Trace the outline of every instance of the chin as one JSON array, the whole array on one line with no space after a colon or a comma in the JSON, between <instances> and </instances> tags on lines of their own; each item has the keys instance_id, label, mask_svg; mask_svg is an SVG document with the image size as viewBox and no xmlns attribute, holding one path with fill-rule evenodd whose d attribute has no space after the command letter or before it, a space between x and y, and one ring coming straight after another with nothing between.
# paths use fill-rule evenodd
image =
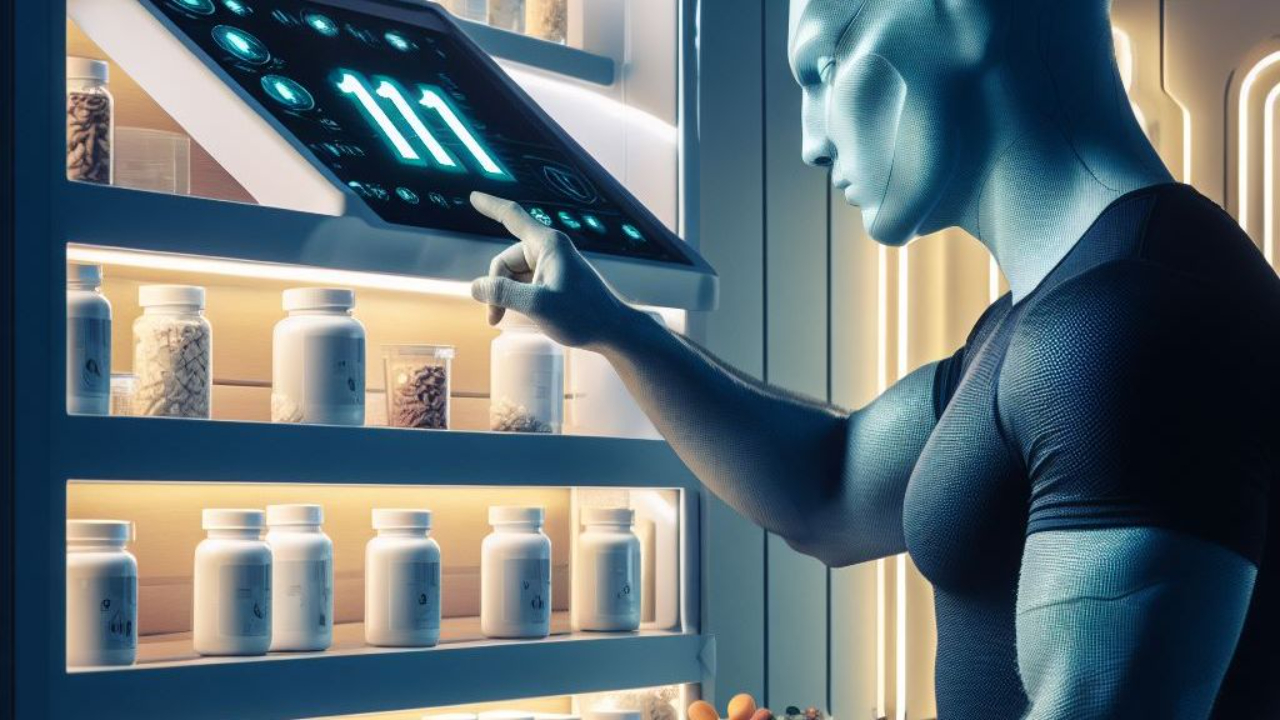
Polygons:
<instances>
[{"instance_id":1,"label":"chin","mask_svg":"<svg viewBox=\"0 0 1280 720\"><path fill-rule=\"evenodd\" d=\"M883 213L881 205L869 205L860 207L864 225L873 240L880 244L892 247L901 247L910 242L916 235L915 223L894 222L890 214Z\"/></svg>"}]
</instances>

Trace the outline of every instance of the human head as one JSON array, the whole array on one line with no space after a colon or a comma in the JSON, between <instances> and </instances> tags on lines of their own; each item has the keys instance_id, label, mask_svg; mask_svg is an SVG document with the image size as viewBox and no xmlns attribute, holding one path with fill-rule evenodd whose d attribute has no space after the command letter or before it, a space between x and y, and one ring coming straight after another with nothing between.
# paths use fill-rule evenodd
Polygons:
<instances>
[{"instance_id":1,"label":"human head","mask_svg":"<svg viewBox=\"0 0 1280 720\"><path fill-rule=\"evenodd\" d=\"M1090 122L1069 107L1083 91L1093 102L1115 74L1108 20L1109 0L791 0L790 57L793 71L803 90L804 161L831 168L833 182L849 203L861 207L869 234L882 243L900 246L916 236L958 224L976 205L974 198L1019 119L1033 118L1048 126Z\"/></svg>"}]
</instances>

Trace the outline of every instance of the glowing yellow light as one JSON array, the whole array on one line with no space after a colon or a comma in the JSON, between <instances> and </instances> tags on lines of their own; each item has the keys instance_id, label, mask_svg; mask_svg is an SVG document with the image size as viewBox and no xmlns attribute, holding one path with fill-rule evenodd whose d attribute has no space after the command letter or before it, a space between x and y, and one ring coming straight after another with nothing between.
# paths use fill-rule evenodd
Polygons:
<instances>
[{"instance_id":1,"label":"glowing yellow light","mask_svg":"<svg viewBox=\"0 0 1280 720\"><path fill-rule=\"evenodd\" d=\"M1280 104L1280 84L1277 84L1269 93L1265 101L1264 112L1264 148L1263 155L1264 169L1263 202L1264 224L1264 255L1269 264L1274 262L1276 228L1275 207L1275 196L1277 192L1275 173L1276 155L1276 114L1277 104Z\"/></svg>"},{"instance_id":2,"label":"glowing yellow light","mask_svg":"<svg viewBox=\"0 0 1280 720\"><path fill-rule=\"evenodd\" d=\"M1263 72L1280 62L1280 50L1265 57L1251 68L1242 81L1238 109L1238 218L1242 227L1248 229L1250 212L1249 173L1251 159L1249 155L1250 134L1249 125L1249 110L1251 97L1254 86Z\"/></svg>"},{"instance_id":3,"label":"glowing yellow light","mask_svg":"<svg viewBox=\"0 0 1280 720\"><path fill-rule=\"evenodd\" d=\"M320 285L328 285L456 297L470 297L470 282L453 281L365 272L190 256L72 245L68 247L67 259L77 262L167 271L183 272Z\"/></svg>"}]
</instances>

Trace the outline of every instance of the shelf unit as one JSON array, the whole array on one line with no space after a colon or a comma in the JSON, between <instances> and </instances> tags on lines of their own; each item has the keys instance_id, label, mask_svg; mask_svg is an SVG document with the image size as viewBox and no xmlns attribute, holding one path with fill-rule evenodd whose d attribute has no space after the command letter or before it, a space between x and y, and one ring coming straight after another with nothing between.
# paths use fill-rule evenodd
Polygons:
<instances>
[{"instance_id":1,"label":"shelf unit","mask_svg":"<svg viewBox=\"0 0 1280 720\"><path fill-rule=\"evenodd\" d=\"M15 399L12 536L0 534L0 564L11 562L16 586L12 709L18 718L306 718L702 682L714 673L714 639L699 633L700 584L699 549L700 486L665 442L605 438L282 425L248 422L66 416L63 410L63 268L68 246L79 245L395 275L457 283L483 273L495 246L441 235L427 244L407 233L371 234L359 248L335 242L332 231L343 219L250 205L70 183L62 177L64 99L58 91L63 70L65 3L18 2L13 18L24 31L14 41L17 108L13 168L17 178L14 257L15 338L24 350L13 357ZM471 618L445 619L454 640L429 649L386 649L363 646L359 624L340 625L334 649L323 653L274 654L253 658L193 658L183 656L184 636L144 637L137 666L67 670L64 658L64 532L69 481L299 483L345 485L530 486L680 489L683 530L681 629L620 634L561 633L536 642L477 639ZM468 30L480 45L499 58L607 89L625 75L613 59L477 26ZM690 309L711 307L715 288L671 268L661 294L644 297L646 303ZM621 290L645 288L649 272L595 257L601 271ZM682 100L692 96L688 70L675 90ZM679 0L682 12L690 13L691 1Z\"/></svg>"}]
</instances>

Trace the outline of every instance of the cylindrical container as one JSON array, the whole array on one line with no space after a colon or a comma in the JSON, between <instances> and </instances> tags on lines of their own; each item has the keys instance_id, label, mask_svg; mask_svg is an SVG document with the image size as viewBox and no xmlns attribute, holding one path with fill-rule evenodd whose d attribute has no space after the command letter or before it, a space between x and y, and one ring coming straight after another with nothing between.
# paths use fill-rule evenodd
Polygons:
<instances>
[{"instance_id":1,"label":"cylindrical container","mask_svg":"<svg viewBox=\"0 0 1280 720\"><path fill-rule=\"evenodd\" d=\"M642 720L643 715L641 710L605 708L595 708L584 714L585 720Z\"/></svg>"},{"instance_id":2,"label":"cylindrical container","mask_svg":"<svg viewBox=\"0 0 1280 720\"><path fill-rule=\"evenodd\" d=\"M396 647L425 647L435 645L439 640L441 615L440 592L440 548L434 539L428 537L431 526L431 512L427 510L403 509L373 509L372 522L377 534L366 546L365 573L365 638L370 645Z\"/></svg>"},{"instance_id":3,"label":"cylindrical container","mask_svg":"<svg viewBox=\"0 0 1280 720\"><path fill-rule=\"evenodd\" d=\"M272 559L271 548L260 539L265 523L264 512L254 509L204 509L202 524L208 535L196 548L193 590L193 644L196 652L203 655L261 655L267 652L271 644L271 589Z\"/></svg>"},{"instance_id":4,"label":"cylindrical container","mask_svg":"<svg viewBox=\"0 0 1280 720\"><path fill-rule=\"evenodd\" d=\"M628 508L584 508L581 513L584 530L579 537L577 564L578 573L574 597L575 629L590 631L633 631L639 628L641 601L641 544L633 530L634 511Z\"/></svg>"},{"instance_id":5,"label":"cylindrical container","mask_svg":"<svg viewBox=\"0 0 1280 720\"><path fill-rule=\"evenodd\" d=\"M616 437L635 439L661 439L661 435L633 398L620 377L606 358L597 353L579 348L569 350L568 395L565 429L565 434Z\"/></svg>"},{"instance_id":6,"label":"cylindrical container","mask_svg":"<svg viewBox=\"0 0 1280 720\"><path fill-rule=\"evenodd\" d=\"M567 38L567 0L526 0L525 27L526 34L551 42L564 44Z\"/></svg>"},{"instance_id":7,"label":"cylindrical container","mask_svg":"<svg viewBox=\"0 0 1280 720\"><path fill-rule=\"evenodd\" d=\"M519 710L493 710L489 711L479 712L477 720L534 720L535 715L531 712Z\"/></svg>"},{"instance_id":8,"label":"cylindrical container","mask_svg":"<svg viewBox=\"0 0 1280 720\"><path fill-rule=\"evenodd\" d=\"M489 521L494 530L482 541L481 576L481 629L486 636L496 638L539 638L549 636L551 604L551 541L542 531L544 511L541 507L494 506L489 509Z\"/></svg>"},{"instance_id":9,"label":"cylindrical container","mask_svg":"<svg viewBox=\"0 0 1280 720\"><path fill-rule=\"evenodd\" d=\"M453 346L427 345L390 345L383 348L388 425L394 427L436 429L448 429L450 418L451 365L455 352Z\"/></svg>"},{"instance_id":10,"label":"cylindrical container","mask_svg":"<svg viewBox=\"0 0 1280 720\"><path fill-rule=\"evenodd\" d=\"M490 26L522 34L525 30L525 0L489 0L488 7L488 22Z\"/></svg>"},{"instance_id":11,"label":"cylindrical container","mask_svg":"<svg viewBox=\"0 0 1280 720\"><path fill-rule=\"evenodd\" d=\"M137 388L137 376L131 373L112 373L110 381L110 414L114 416L133 416L133 403Z\"/></svg>"},{"instance_id":12,"label":"cylindrical container","mask_svg":"<svg viewBox=\"0 0 1280 720\"><path fill-rule=\"evenodd\" d=\"M66 374L66 409L69 414L108 415L110 410L111 331L112 311L110 303L101 292L102 268L97 265L71 263L67 265Z\"/></svg>"},{"instance_id":13,"label":"cylindrical container","mask_svg":"<svg viewBox=\"0 0 1280 720\"><path fill-rule=\"evenodd\" d=\"M326 649L332 644L333 610L333 544L323 530L323 507L315 504L291 504L287 505L268 505L266 513L267 531L266 540L272 555L272 618L271 651L317 651Z\"/></svg>"},{"instance_id":14,"label":"cylindrical container","mask_svg":"<svg viewBox=\"0 0 1280 720\"><path fill-rule=\"evenodd\" d=\"M66 524L67 549L66 568L66 661L68 666L129 665L135 661L137 638L137 560L124 548L132 538L132 524L126 521L102 520L69 520Z\"/></svg>"},{"instance_id":15,"label":"cylindrical container","mask_svg":"<svg viewBox=\"0 0 1280 720\"><path fill-rule=\"evenodd\" d=\"M68 179L109 185L113 179L114 101L108 89L109 67L108 62L78 57L66 57L66 170Z\"/></svg>"},{"instance_id":16,"label":"cylindrical container","mask_svg":"<svg viewBox=\"0 0 1280 720\"><path fill-rule=\"evenodd\" d=\"M196 418L209 418L211 413L212 367L212 330L204 315L205 291L202 287L178 285L150 285L139 288L139 301L144 313L133 323L134 345L133 373L139 378L133 409L136 415Z\"/></svg>"},{"instance_id":17,"label":"cylindrical container","mask_svg":"<svg viewBox=\"0 0 1280 720\"><path fill-rule=\"evenodd\" d=\"M491 430L512 432L560 433L563 425L564 399L564 348L537 330L537 326L528 317L508 310L500 324L501 334L491 342L490 415Z\"/></svg>"},{"instance_id":18,"label":"cylindrical container","mask_svg":"<svg viewBox=\"0 0 1280 720\"><path fill-rule=\"evenodd\" d=\"M273 336L273 374L271 412L273 422L363 426L365 417L365 328L352 314L356 296L352 290L335 288L293 288L283 292L283 308L289 315L275 325Z\"/></svg>"}]
</instances>

